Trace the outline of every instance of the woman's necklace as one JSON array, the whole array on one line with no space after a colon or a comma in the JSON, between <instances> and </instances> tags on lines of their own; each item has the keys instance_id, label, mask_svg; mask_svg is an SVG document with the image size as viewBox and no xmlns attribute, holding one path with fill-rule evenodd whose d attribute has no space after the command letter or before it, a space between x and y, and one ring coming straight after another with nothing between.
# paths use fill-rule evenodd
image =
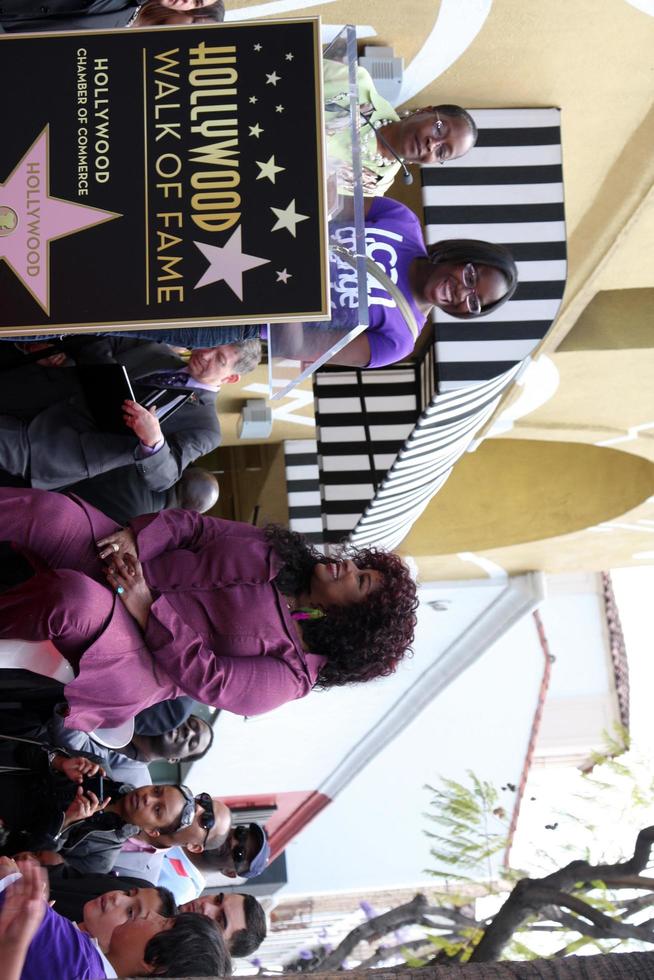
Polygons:
<instances>
[{"instance_id":1,"label":"woman's necklace","mask_svg":"<svg viewBox=\"0 0 654 980\"><path fill-rule=\"evenodd\" d=\"M376 130L380 129L392 122L392 119L382 119L374 122L362 112L361 114L367 125L361 128L360 132L361 134L360 139L363 162L383 167L396 164L396 160L392 158L388 158L382 155L378 148L378 144Z\"/></svg>"},{"instance_id":2,"label":"woman's necklace","mask_svg":"<svg viewBox=\"0 0 654 980\"><path fill-rule=\"evenodd\" d=\"M315 620L324 618L325 614L321 608L309 606L298 606L298 601L296 597L290 597L285 595L284 598L293 620L298 621Z\"/></svg>"}]
</instances>

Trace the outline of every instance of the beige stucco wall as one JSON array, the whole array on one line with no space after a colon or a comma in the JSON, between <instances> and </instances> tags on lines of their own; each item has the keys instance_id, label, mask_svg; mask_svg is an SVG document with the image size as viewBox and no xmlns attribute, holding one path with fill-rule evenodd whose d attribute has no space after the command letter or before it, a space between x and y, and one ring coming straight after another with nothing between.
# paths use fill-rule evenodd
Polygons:
<instances>
[{"instance_id":1,"label":"beige stucco wall","mask_svg":"<svg viewBox=\"0 0 654 980\"><path fill-rule=\"evenodd\" d=\"M651 497L638 507L600 525L593 525L582 530L533 541L475 552L468 548L446 554L416 555L415 560L422 581L474 578L507 574L511 575L536 570L553 573L574 572L581 569L598 571L623 566L640 566L654 563L654 497ZM407 539L398 550L404 555L412 555Z\"/></svg>"},{"instance_id":2,"label":"beige stucco wall","mask_svg":"<svg viewBox=\"0 0 654 980\"><path fill-rule=\"evenodd\" d=\"M654 288L625 288L604 290L597 293L557 348L558 352L587 350L619 350L651 348L654 341ZM654 257L654 243L651 252Z\"/></svg>"},{"instance_id":3,"label":"beige stucco wall","mask_svg":"<svg viewBox=\"0 0 654 980\"><path fill-rule=\"evenodd\" d=\"M435 497L403 543L402 550L417 556L467 551L486 552L496 548L560 536L617 518L632 510L654 493L654 463L631 454L608 448L551 441L490 439L474 453L464 456L441 492Z\"/></svg>"}]
</instances>

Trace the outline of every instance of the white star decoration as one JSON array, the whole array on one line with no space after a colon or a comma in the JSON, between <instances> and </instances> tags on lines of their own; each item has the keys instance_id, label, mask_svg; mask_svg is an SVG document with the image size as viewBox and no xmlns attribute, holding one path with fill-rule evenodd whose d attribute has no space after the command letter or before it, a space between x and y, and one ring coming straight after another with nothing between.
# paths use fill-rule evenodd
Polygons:
<instances>
[{"instance_id":1,"label":"white star decoration","mask_svg":"<svg viewBox=\"0 0 654 980\"><path fill-rule=\"evenodd\" d=\"M287 285L288 279L292 278L292 274L289 273L286 268L280 271L276 271L277 278L276 282L282 282Z\"/></svg>"},{"instance_id":2,"label":"white star decoration","mask_svg":"<svg viewBox=\"0 0 654 980\"><path fill-rule=\"evenodd\" d=\"M276 86L277 82L281 80L281 76L278 76L274 70L273 73L269 74L266 73L266 80L267 78L266 84L270 84Z\"/></svg>"},{"instance_id":3,"label":"white star decoration","mask_svg":"<svg viewBox=\"0 0 654 980\"><path fill-rule=\"evenodd\" d=\"M285 168L276 165L274 155L272 155L267 162L264 163L259 161L255 161L260 168L260 172L256 179L268 178L274 185L275 181L275 177L276 173L284 171Z\"/></svg>"},{"instance_id":4,"label":"white star decoration","mask_svg":"<svg viewBox=\"0 0 654 980\"><path fill-rule=\"evenodd\" d=\"M290 62L291 61L294 59L294 55L290 52L289 52L285 54L285 59Z\"/></svg>"},{"instance_id":5,"label":"white star decoration","mask_svg":"<svg viewBox=\"0 0 654 980\"><path fill-rule=\"evenodd\" d=\"M259 52L262 50L262 46L260 43L256 43L253 47L254 51Z\"/></svg>"},{"instance_id":6,"label":"white star decoration","mask_svg":"<svg viewBox=\"0 0 654 980\"><path fill-rule=\"evenodd\" d=\"M253 126L248 127L250 131L250 136L255 136L253 137L259 138L262 132L264 132L263 127L262 129L258 123Z\"/></svg>"},{"instance_id":7,"label":"white star decoration","mask_svg":"<svg viewBox=\"0 0 654 980\"><path fill-rule=\"evenodd\" d=\"M295 199L292 199L288 206L284 209L280 209L273 207L270 208L276 216L277 220L271 231L284 229L288 230L293 237L296 238L296 224L304 220L308 220L309 216L300 214L295 209Z\"/></svg>"},{"instance_id":8,"label":"white star decoration","mask_svg":"<svg viewBox=\"0 0 654 980\"><path fill-rule=\"evenodd\" d=\"M196 289L223 280L242 302L243 296L243 285L242 278L244 272L270 262L268 259L257 257L243 253L241 242L241 226L239 225L223 248L200 242L194 243L209 262L209 266L195 287Z\"/></svg>"},{"instance_id":9,"label":"white star decoration","mask_svg":"<svg viewBox=\"0 0 654 980\"><path fill-rule=\"evenodd\" d=\"M252 104L256 104L257 102L257 98L254 94L253 96L249 97L249 103Z\"/></svg>"},{"instance_id":10,"label":"white star decoration","mask_svg":"<svg viewBox=\"0 0 654 980\"><path fill-rule=\"evenodd\" d=\"M282 113L284 110L284 106L281 104L280 104L275 107L277 113Z\"/></svg>"}]
</instances>

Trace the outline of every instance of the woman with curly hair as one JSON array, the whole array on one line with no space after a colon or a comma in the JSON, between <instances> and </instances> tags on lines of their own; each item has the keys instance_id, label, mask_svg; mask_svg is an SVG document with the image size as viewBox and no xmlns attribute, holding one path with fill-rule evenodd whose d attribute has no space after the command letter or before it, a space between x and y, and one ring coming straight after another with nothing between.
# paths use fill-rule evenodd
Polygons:
<instances>
[{"instance_id":1,"label":"woman with curly hair","mask_svg":"<svg viewBox=\"0 0 654 980\"><path fill-rule=\"evenodd\" d=\"M373 549L351 553L349 557L331 561L314 550L298 535L279 527L260 528L174 509L138 518L124 529L85 502L45 491L0 488L0 537L17 545L38 570L25 582L0 596L0 637L34 641L50 640L78 674L64 689L70 710L66 725L85 730L119 725L153 703L186 693L200 701L244 715L261 713L307 694L315 685L325 688L391 674L413 641L417 589L405 565L395 554Z\"/></svg>"}]
</instances>

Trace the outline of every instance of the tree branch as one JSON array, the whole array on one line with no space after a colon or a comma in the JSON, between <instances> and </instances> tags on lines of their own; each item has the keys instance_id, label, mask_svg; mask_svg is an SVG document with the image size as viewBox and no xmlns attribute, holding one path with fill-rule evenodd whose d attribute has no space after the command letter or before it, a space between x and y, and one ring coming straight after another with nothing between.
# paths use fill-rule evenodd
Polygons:
<instances>
[{"instance_id":1,"label":"tree branch","mask_svg":"<svg viewBox=\"0 0 654 980\"><path fill-rule=\"evenodd\" d=\"M372 956L362 962L357 969L370 969L389 959L397 957L403 957L406 951L418 955L420 951L426 949L431 954L434 949L433 945L427 939L423 938L394 946L385 948L379 947Z\"/></svg>"},{"instance_id":2,"label":"tree branch","mask_svg":"<svg viewBox=\"0 0 654 980\"><path fill-rule=\"evenodd\" d=\"M621 922L593 907L579 898L563 893L553 893L552 900L562 907L588 920L599 929L604 931L604 938L617 938L624 939L631 938L650 943L654 943L654 932L650 929L646 928L641 925L635 925ZM585 928L576 928L582 935L586 935Z\"/></svg>"},{"instance_id":3,"label":"tree branch","mask_svg":"<svg viewBox=\"0 0 654 980\"><path fill-rule=\"evenodd\" d=\"M437 924L430 921L431 917L439 917L460 926L478 928L482 928L482 924L470 915L465 914L455 907L450 908L431 906L425 910L424 916L417 923L427 928L438 928Z\"/></svg>"},{"instance_id":4,"label":"tree branch","mask_svg":"<svg viewBox=\"0 0 654 980\"><path fill-rule=\"evenodd\" d=\"M374 918L368 920L349 932L333 951L311 965L307 972L327 972L339 968L341 964L358 944L363 941L369 941L381 938L388 933L404 926L409 925L421 920L428 906L428 902L425 896L419 893L409 902Z\"/></svg>"},{"instance_id":5,"label":"tree branch","mask_svg":"<svg viewBox=\"0 0 654 980\"><path fill-rule=\"evenodd\" d=\"M552 904L551 897L553 893L565 894L580 884L587 884L600 880L613 887L620 887L616 882L639 875L648 865L651 849L654 844L654 827L648 827L639 832L632 857L626 861L613 864L592 865L588 862L577 860L541 879L523 879L518 882L504 904L485 931L482 938L472 954L469 962L487 962L499 959L501 952L528 916L540 910L544 904ZM566 902L573 896L567 895ZM565 907L572 908L568 902Z\"/></svg>"}]
</instances>

